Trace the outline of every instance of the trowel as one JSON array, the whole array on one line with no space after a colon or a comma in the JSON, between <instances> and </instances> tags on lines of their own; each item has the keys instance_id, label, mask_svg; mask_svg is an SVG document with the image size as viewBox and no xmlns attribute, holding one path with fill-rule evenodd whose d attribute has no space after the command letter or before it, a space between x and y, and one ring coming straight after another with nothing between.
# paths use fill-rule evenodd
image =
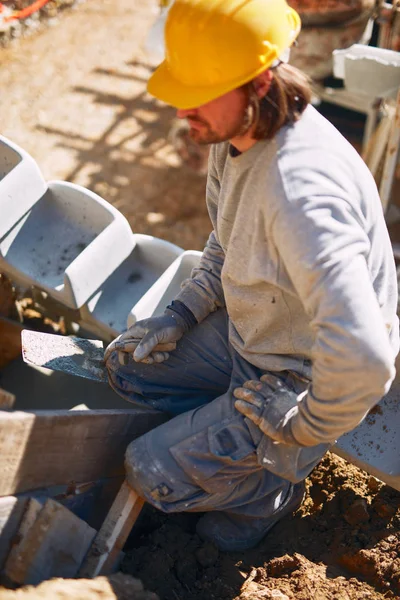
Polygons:
<instances>
[{"instance_id":1,"label":"trowel","mask_svg":"<svg viewBox=\"0 0 400 600\"><path fill-rule=\"evenodd\" d=\"M82 338L57 335L28 330L23 330L21 334L23 359L26 363L82 377L100 382L108 382L108 377L104 362L104 345L102 341ZM130 359L128 354L133 352L141 340L133 340L129 341L129 345L121 344L121 348L116 347L119 352L119 359L122 364L128 364ZM176 343L162 344L155 347L154 351L168 352L176 348Z\"/></svg>"}]
</instances>

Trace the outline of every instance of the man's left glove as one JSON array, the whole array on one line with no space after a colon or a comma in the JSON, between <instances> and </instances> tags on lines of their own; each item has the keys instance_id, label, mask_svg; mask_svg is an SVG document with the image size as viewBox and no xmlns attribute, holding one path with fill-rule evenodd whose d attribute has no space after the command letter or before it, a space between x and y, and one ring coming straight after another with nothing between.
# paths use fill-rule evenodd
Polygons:
<instances>
[{"instance_id":1,"label":"man's left glove","mask_svg":"<svg viewBox=\"0 0 400 600\"><path fill-rule=\"evenodd\" d=\"M276 475L294 483L301 481L308 475L329 448L331 444L321 444L309 447L299 446L292 434L291 427L291 421L298 413L302 392L300 395L274 375L269 374L262 376L259 381L248 381L243 386L234 390L235 404L236 409L254 423L264 435L258 443L257 448L257 454L260 465Z\"/></svg>"},{"instance_id":2,"label":"man's left glove","mask_svg":"<svg viewBox=\"0 0 400 600\"><path fill-rule=\"evenodd\" d=\"M276 442L292 445L297 444L291 432L290 421L298 411L298 394L274 375L266 374L256 381L247 381L243 386L234 390L233 394L236 399L235 408L254 423L263 433Z\"/></svg>"}]
</instances>

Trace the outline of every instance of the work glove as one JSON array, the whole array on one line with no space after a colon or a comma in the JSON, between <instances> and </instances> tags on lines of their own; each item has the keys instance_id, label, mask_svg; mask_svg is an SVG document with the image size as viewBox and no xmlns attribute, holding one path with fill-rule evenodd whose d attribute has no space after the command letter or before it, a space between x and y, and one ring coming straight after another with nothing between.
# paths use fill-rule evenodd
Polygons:
<instances>
[{"instance_id":1,"label":"work glove","mask_svg":"<svg viewBox=\"0 0 400 600\"><path fill-rule=\"evenodd\" d=\"M124 365L128 364L130 355L132 355L135 362L139 362L148 364L157 363L161 363L169 358L169 352L176 348L176 342L181 339L185 332L195 323L187 313L187 309L183 308L183 317L177 310L182 311L182 305L175 309L167 308L162 316L148 318L143 320L139 321L122 334L107 347L104 357L104 362L106 362L112 352L117 351L120 364ZM173 302L171 306L175 306Z\"/></svg>"},{"instance_id":2,"label":"work glove","mask_svg":"<svg viewBox=\"0 0 400 600\"><path fill-rule=\"evenodd\" d=\"M276 442L288 444L296 444L290 429L290 420L298 411L298 394L275 375L267 374L262 376L260 380L253 380L245 382L242 387L236 388L233 393L236 399L235 408L254 423L264 434Z\"/></svg>"},{"instance_id":3,"label":"work glove","mask_svg":"<svg viewBox=\"0 0 400 600\"><path fill-rule=\"evenodd\" d=\"M269 374L262 376L259 381L248 381L243 386L234 390L235 402L236 409L258 427L262 435L257 444L257 456L260 465L276 475L294 483L298 483L308 476L311 471L329 448L331 444L320 444L309 447L300 447L291 433L291 419L298 414L298 408L302 394L300 395L276 376Z\"/></svg>"}]
</instances>

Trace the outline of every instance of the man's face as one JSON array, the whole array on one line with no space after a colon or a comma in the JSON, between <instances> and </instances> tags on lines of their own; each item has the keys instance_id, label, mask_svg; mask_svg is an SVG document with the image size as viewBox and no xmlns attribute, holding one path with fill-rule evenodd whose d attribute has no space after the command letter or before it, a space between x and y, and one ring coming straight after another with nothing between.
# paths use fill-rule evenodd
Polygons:
<instances>
[{"instance_id":1,"label":"man's face","mask_svg":"<svg viewBox=\"0 0 400 600\"><path fill-rule=\"evenodd\" d=\"M213 144L233 139L244 134L243 127L248 101L246 92L241 88L229 92L224 95L197 108L191 109L177 109L177 117L187 119L190 126L190 137L199 144Z\"/></svg>"}]
</instances>

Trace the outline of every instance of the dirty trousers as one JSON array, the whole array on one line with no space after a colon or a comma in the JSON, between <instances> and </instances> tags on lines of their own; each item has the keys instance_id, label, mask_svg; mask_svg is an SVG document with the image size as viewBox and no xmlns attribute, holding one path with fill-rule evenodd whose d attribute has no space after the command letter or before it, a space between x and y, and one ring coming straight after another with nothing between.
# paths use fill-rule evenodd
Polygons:
<instances>
[{"instance_id":1,"label":"dirty trousers","mask_svg":"<svg viewBox=\"0 0 400 600\"><path fill-rule=\"evenodd\" d=\"M161 364L145 365L131 360L127 366L120 366L116 352L112 353L107 363L110 385L125 399L143 408L150 408L167 413L171 419L131 443L126 452L127 480L137 493L158 509L168 513L184 511L207 511L216 510L256 517L267 517L275 512L287 496L291 483L303 480L327 450L327 445L304 448L274 443L251 422L234 408L233 390L249 380L259 378L266 372L245 361L228 342L228 319L225 309L219 309L185 335L167 361ZM306 384L286 371L278 374L299 393L305 389Z\"/></svg>"}]
</instances>

